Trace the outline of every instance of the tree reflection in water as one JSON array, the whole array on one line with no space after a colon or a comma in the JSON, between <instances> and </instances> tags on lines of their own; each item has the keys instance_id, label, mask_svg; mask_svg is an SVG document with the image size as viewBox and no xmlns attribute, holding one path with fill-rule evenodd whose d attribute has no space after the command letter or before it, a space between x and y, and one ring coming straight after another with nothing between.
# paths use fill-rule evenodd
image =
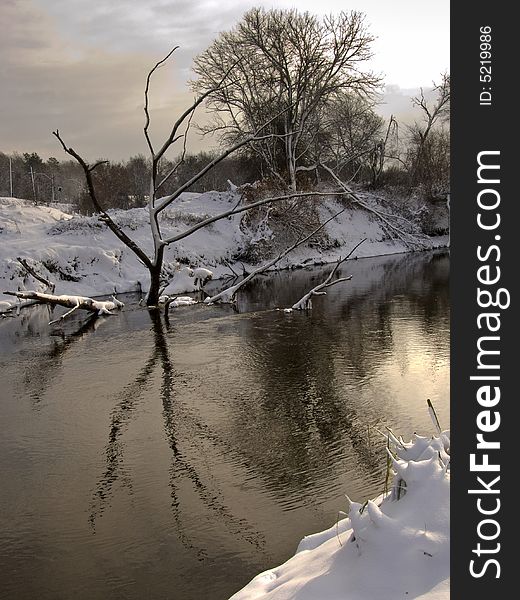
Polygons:
<instances>
[{"instance_id":1,"label":"tree reflection in water","mask_svg":"<svg viewBox=\"0 0 520 600\"><path fill-rule=\"evenodd\" d=\"M121 478L125 487L132 489L124 463L124 443L121 439L130 422L137 414L136 410L152 380L153 376L158 369L161 377L160 391L164 432L171 452L171 464L169 470L169 483L172 515L178 537L185 548L195 550L200 560L206 556L206 550L193 543L183 519L183 504L180 484L182 479L188 479L204 506L213 513L234 537L245 541L261 551L264 544L263 536L243 518L237 518L221 499L223 495L218 483L209 473L202 477L191 458L182 448L182 440L179 432L186 424L189 431L197 431L198 440L190 438L190 450L197 449L204 440L231 452L231 448L196 417L173 391L177 375L171 360L167 334L173 333L168 321L164 323L159 310L149 310L154 342L151 355L134 380L123 389L112 412L108 440L105 450L106 466L93 495L89 520L93 528L109 504L115 483Z\"/></svg>"}]
</instances>

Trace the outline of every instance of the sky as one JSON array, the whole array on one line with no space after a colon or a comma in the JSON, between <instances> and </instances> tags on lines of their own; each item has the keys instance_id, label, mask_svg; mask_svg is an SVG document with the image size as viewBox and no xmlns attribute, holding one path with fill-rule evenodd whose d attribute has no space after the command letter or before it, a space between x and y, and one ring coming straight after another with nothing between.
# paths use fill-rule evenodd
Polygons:
<instances>
[{"instance_id":1,"label":"sky","mask_svg":"<svg viewBox=\"0 0 520 600\"><path fill-rule=\"evenodd\" d=\"M415 0L288 0L0 0L0 21L2 28L0 39L0 152L35 151L44 157L66 158L50 132L58 127L67 144L89 159L102 158L120 160L139 153L147 153L142 131L144 83L148 70L176 44L181 47L151 83L152 135L157 142L165 135L169 124L193 100L188 88L193 57L204 50L220 32L230 29L250 7L257 6L306 10L318 14L336 13L342 10L358 10L364 13L370 32L377 38L373 45L374 58L368 67L382 75L387 89L380 111L385 116L392 114L404 120L411 119L410 97L421 87L427 87L449 68L449 0L422 2ZM212 143L193 135L190 150L197 151Z\"/></svg>"}]
</instances>

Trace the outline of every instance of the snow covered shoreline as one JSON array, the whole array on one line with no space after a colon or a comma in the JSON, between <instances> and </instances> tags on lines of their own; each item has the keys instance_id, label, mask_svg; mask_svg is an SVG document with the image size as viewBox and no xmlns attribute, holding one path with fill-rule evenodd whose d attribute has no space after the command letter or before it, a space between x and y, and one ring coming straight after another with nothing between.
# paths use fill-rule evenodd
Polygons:
<instances>
[{"instance_id":1,"label":"snow covered shoreline","mask_svg":"<svg viewBox=\"0 0 520 600\"><path fill-rule=\"evenodd\" d=\"M241 590L232 596L230 600L399 600L404 598L427 600L449 600L450 554L449 468L450 432L446 431L433 438L415 436L411 443L398 442L391 466L395 473L393 484L390 492L362 505L355 502L350 503L349 517L340 521L328 530L305 537L300 543L294 556L280 566L260 574Z\"/></svg>"},{"instance_id":2,"label":"snow covered shoreline","mask_svg":"<svg viewBox=\"0 0 520 600\"><path fill-rule=\"evenodd\" d=\"M23 268L18 259L26 260L40 275L56 284L56 293L95 296L146 290L148 278L147 271L131 252L97 218L67 214L58 207L36 206L28 201L10 198L0 198L0 265L1 291L42 290L42 285ZM206 227L169 249L166 256L166 265L172 280L166 291L171 294L195 291L194 279L188 275L184 266L207 267L214 273L214 280L230 273L229 263L233 268L237 257L257 241L261 232L246 228L239 214ZM327 248L304 246L298 248L276 265L276 269L334 262L363 238L368 238L356 252L358 258L408 252L409 248L402 242L390 239L379 222L361 209L348 208L324 229L331 242ZM238 200L235 192L207 192L202 194L184 193L164 215L163 228L169 233L176 233L205 218L229 209ZM125 211L120 210L110 211L111 216L146 250L152 249L147 209L139 208ZM331 198L320 202L319 209L320 218L323 222L339 210L337 201ZM447 246L447 236L430 238L429 244L433 248ZM2 294L0 304L5 308L13 299ZM268 231L261 233L270 244ZM241 260L237 269L241 273Z\"/></svg>"}]
</instances>

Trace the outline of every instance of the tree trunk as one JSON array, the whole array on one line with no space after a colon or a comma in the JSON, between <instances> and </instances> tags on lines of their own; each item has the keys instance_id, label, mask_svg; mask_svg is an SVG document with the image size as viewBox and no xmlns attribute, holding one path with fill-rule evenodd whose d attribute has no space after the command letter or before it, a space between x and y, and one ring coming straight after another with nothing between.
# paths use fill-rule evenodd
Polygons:
<instances>
[{"instance_id":1,"label":"tree trunk","mask_svg":"<svg viewBox=\"0 0 520 600\"><path fill-rule=\"evenodd\" d=\"M290 189L295 192L297 188L296 173L296 167L295 150L293 145L292 132L287 138L286 150L287 152L287 165L289 174L290 182Z\"/></svg>"},{"instance_id":2,"label":"tree trunk","mask_svg":"<svg viewBox=\"0 0 520 600\"><path fill-rule=\"evenodd\" d=\"M156 258L153 264L149 267L150 277L150 286L146 298L146 306L158 306L161 284L161 277L164 253L164 247L160 247L157 251Z\"/></svg>"}]
</instances>

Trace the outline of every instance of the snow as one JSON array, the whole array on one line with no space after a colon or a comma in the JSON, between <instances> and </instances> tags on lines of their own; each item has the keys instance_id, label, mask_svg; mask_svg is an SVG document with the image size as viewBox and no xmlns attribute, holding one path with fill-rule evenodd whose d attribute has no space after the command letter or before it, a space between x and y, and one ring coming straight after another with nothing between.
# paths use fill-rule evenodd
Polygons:
<instances>
[{"instance_id":1,"label":"snow","mask_svg":"<svg viewBox=\"0 0 520 600\"><path fill-rule=\"evenodd\" d=\"M198 267L193 270L193 276L196 281L198 279L202 281L208 280L213 278L213 272L210 270L202 267Z\"/></svg>"},{"instance_id":2,"label":"snow","mask_svg":"<svg viewBox=\"0 0 520 600\"><path fill-rule=\"evenodd\" d=\"M148 271L96 216L90 217L66 213L63 206L37 206L28 201L12 198L0 198L0 291L33 290L45 292L43 284L28 274L16 259L23 258L38 273L56 284L55 293L92 296L146 290L148 285ZM192 275L199 269L209 270L215 280L230 272L228 267L255 239L271 235L262 222L254 232L244 225L240 213L218 221L169 247L165 256L165 268L172 279L164 293L171 295L196 291L199 287L197 278ZM323 264L335 261L363 238L368 238L355 254L359 257L405 252L409 250L403 243L389 239L377 221L366 212L351 207L342 213L336 222L330 222L325 229L334 246L327 250L302 245L278 263L276 269L312 264ZM164 237L178 234L204 219L231 209L238 202L238 191L234 189L226 192L184 193L160 215ZM152 247L148 209L142 208L125 211L111 209L110 215L151 257ZM319 212L322 222L338 211L339 203L331 198L320 198ZM432 247L445 245L447 238L433 238ZM0 294L0 302L9 302L10 298Z\"/></svg>"},{"instance_id":3,"label":"snow","mask_svg":"<svg viewBox=\"0 0 520 600\"><path fill-rule=\"evenodd\" d=\"M175 308L181 306L190 306L198 303L194 298L187 296L179 296L172 298L168 295L164 295L159 298L159 304L165 304L168 300L170 308Z\"/></svg>"},{"instance_id":4,"label":"snow","mask_svg":"<svg viewBox=\"0 0 520 600\"><path fill-rule=\"evenodd\" d=\"M404 599L449 600L449 487L450 481L449 458L449 430L433 438L414 436L412 443L399 442L392 463L395 474L391 491L363 505L351 501L349 516L327 530L304 538L300 543L294 556L282 565L258 575L244 588L232 596L231 600L399 600Z\"/></svg>"}]
</instances>

